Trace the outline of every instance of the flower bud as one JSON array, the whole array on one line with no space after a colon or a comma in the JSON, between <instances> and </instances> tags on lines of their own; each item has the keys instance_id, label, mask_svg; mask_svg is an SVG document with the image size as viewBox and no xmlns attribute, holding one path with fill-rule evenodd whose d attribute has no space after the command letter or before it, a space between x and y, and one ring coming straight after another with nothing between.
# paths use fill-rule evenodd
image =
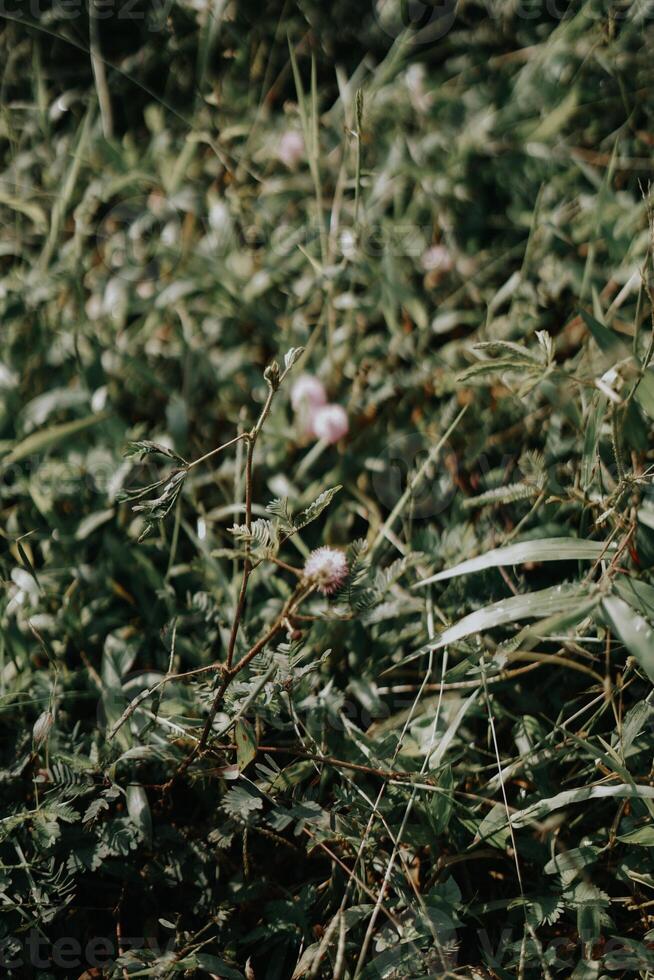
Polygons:
<instances>
[{"instance_id":1,"label":"flower bud","mask_svg":"<svg viewBox=\"0 0 654 980\"><path fill-rule=\"evenodd\" d=\"M53 724L53 716L52 712L48 710L41 713L34 724L32 733L34 748L38 749L48 738L51 729Z\"/></svg>"}]
</instances>

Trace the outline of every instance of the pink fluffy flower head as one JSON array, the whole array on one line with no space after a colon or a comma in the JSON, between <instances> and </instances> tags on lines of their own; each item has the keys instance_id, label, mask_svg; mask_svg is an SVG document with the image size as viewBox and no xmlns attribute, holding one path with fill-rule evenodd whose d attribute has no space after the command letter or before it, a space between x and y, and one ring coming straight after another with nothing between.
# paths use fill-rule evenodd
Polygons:
<instances>
[{"instance_id":1,"label":"pink fluffy flower head","mask_svg":"<svg viewBox=\"0 0 654 980\"><path fill-rule=\"evenodd\" d=\"M445 273L452 270L454 264L449 250L443 244L435 244L428 248L422 256L422 265L426 272L436 271L440 273Z\"/></svg>"},{"instance_id":2,"label":"pink fluffy flower head","mask_svg":"<svg viewBox=\"0 0 654 980\"><path fill-rule=\"evenodd\" d=\"M337 404L327 404L314 409L311 418L311 422L314 435L328 444L333 444L346 435L349 430L348 416L344 408Z\"/></svg>"},{"instance_id":3,"label":"pink fluffy flower head","mask_svg":"<svg viewBox=\"0 0 654 980\"><path fill-rule=\"evenodd\" d=\"M310 582L314 583L324 595L329 595L335 592L343 585L348 573L348 567L347 560L343 552L327 546L323 546L312 551L305 562L304 571L305 578Z\"/></svg>"},{"instance_id":4,"label":"pink fluffy flower head","mask_svg":"<svg viewBox=\"0 0 654 980\"><path fill-rule=\"evenodd\" d=\"M284 132L281 137L277 149L277 153L278 159L288 167L292 169L305 157L305 146L302 134L298 130L290 129Z\"/></svg>"},{"instance_id":5,"label":"pink fluffy flower head","mask_svg":"<svg viewBox=\"0 0 654 980\"><path fill-rule=\"evenodd\" d=\"M326 405L327 399L327 395L324 387L322 383L316 376L308 374L303 374L298 377L293 386L291 392L291 402L295 411L299 411L304 406L315 408Z\"/></svg>"}]
</instances>

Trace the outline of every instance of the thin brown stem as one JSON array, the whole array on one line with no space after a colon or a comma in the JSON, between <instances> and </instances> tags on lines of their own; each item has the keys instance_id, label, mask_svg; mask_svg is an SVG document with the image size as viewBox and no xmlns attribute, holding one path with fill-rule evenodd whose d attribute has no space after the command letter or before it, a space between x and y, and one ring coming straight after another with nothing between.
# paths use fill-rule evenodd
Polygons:
<instances>
[{"instance_id":1,"label":"thin brown stem","mask_svg":"<svg viewBox=\"0 0 654 980\"><path fill-rule=\"evenodd\" d=\"M225 443L219 446L195 460L188 465L187 469L190 470L199 465L200 465L227 448L235 444L241 440L247 437L248 433L241 433Z\"/></svg>"},{"instance_id":2,"label":"thin brown stem","mask_svg":"<svg viewBox=\"0 0 654 980\"><path fill-rule=\"evenodd\" d=\"M247 541L243 573L229 638L225 664L216 666L216 670L222 672L222 677L216 693L200 739L180 766L167 785L168 787L187 770L192 762L206 746L217 714L227 689L234 678L266 645L283 626L294 606L313 590L300 583L296 591L285 604L283 610L263 637L234 665L233 661L240 626L244 612L248 583L253 567L249 553L250 545ZM247 532L251 532L253 501L253 464L256 442L270 411L274 395L290 371L301 349L295 351L295 357L287 358L286 368L281 373L276 361L264 373L268 387L267 396L256 423L249 432L241 433L232 440L195 461L194 466L207 459L222 449L243 439L247 440L247 451L245 469L245 524Z\"/></svg>"},{"instance_id":3,"label":"thin brown stem","mask_svg":"<svg viewBox=\"0 0 654 980\"><path fill-rule=\"evenodd\" d=\"M288 754L294 757L306 759L340 768L375 776L384 780L410 781L419 774L398 770L388 770L362 764L348 762L332 756L314 753L292 747L259 745L258 749L263 752L282 754ZM422 781L432 784L430 777L425 777ZM235 743L224 748L236 749ZM438 785L434 781L433 785Z\"/></svg>"},{"instance_id":4,"label":"thin brown stem","mask_svg":"<svg viewBox=\"0 0 654 980\"><path fill-rule=\"evenodd\" d=\"M214 721L227 690L234 679L266 646L277 633L284 628L284 624L296 606L314 590L314 586L300 583L294 593L287 601L271 626L255 644L231 667L219 665L217 669L222 671L222 678L218 687L200 738L189 754L180 765L176 773L164 788L168 789L174 780L184 774L194 760L206 747L212 730Z\"/></svg>"}]
</instances>

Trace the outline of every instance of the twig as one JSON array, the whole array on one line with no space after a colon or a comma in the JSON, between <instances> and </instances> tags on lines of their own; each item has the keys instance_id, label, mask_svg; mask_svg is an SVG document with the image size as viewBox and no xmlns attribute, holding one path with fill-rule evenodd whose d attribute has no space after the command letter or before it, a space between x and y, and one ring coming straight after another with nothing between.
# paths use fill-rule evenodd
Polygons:
<instances>
[{"instance_id":1,"label":"twig","mask_svg":"<svg viewBox=\"0 0 654 980\"><path fill-rule=\"evenodd\" d=\"M271 627L234 666L233 661L237 638L244 611L248 583L253 566L248 552L250 545L247 541L242 579L231 628L225 664L216 666L215 671L223 673L200 739L166 785L166 789L187 770L194 759L206 746L212 729L213 723L226 691L234 678L266 645L282 627L294 607L314 589L301 581L296 591L285 604L283 609ZM302 347L290 350L286 357L284 370L274 361L263 374L268 387L266 399L257 421L251 430L240 434L232 440L196 461L193 465L207 459L228 445L244 440L247 444L245 471L245 527L251 532L253 500L253 467L254 453L258 437L269 414L274 396L302 352Z\"/></svg>"},{"instance_id":2,"label":"twig","mask_svg":"<svg viewBox=\"0 0 654 980\"><path fill-rule=\"evenodd\" d=\"M187 468L189 471L195 467L203 463L225 449L248 437L248 433L241 433L230 440L207 453L190 463Z\"/></svg>"},{"instance_id":3,"label":"twig","mask_svg":"<svg viewBox=\"0 0 654 980\"><path fill-rule=\"evenodd\" d=\"M166 785L164 789L169 789L176 777L180 778L189 767L198 754L203 751L206 746L212 730L214 720L228 688L236 676L260 653L276 634L284 628L284 622L292 613L294 608L314 590L315 586L300 582L296 590L287 601L270 628L263 635L241 658L237 663L231 666L226 665L219 665L216 669L222 672L222 677L200 738L187 757L180 765L176 773Z\"/></svg>"}]
</instances>

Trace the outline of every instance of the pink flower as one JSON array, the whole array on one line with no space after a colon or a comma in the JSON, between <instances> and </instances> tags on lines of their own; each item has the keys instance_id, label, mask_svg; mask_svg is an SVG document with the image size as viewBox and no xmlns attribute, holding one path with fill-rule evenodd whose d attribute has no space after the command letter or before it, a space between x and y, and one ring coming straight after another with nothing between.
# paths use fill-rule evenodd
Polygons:
<instances>
[{"instance_id":1,"label":"pink flower","mask_svg":"<svg viewBox=\"0 0 654 980\"><path fill-rule=\"evenodd\" d=\"M326 595L331 594L339 589L347 578L348 570L347 560L343 552L327 546L323 546L311 552L305 563L304 574L306 579L317 586L320 592Z\"/></svg>"},{"instance_id":2,"label":"pink flower","mask_svg":"<svg viewBox=\"0 0 654 980\"><path fill-rule=\"evenodd\" d=\"M344 408L337 404L328 404L314 409L311 416L311 426L315 437L331 444L335 443L349 432L349 424L347 414Z\"/></svg>"},{"instance_id":3,"label":"pink flower","mask_svg":"<svg viewBox=\"0 0 654 980\"><path fill-rule=\"evenodd\" d=\"M277 156L280 161L288 167L292 169L305 157L305 146L302 134L298 130L290 129L284 132L281 137L277 149Z\"/></svg>"},{"instance_id":4,"label":"pink flower","mask_svg":"<svg viewBox=\"0 0 654 980\"><path fill-rule=\"evenodd\" d=\"M291 389L291 402L295 411L299 411L304 407L316 408L325 405L327 401L327 395L324 387L322 383L317 377L307 374L300 375Z\"/></svg>"},{"instance_id":5,"label":"pink flower","mask_svg":"<svg viewBox=\"0 0 654 980\"><path fill-rule=\"evenodd\" d=\"M435 244L428 248L422 256L422 265L426 272L435 271L443 273L453 270L453 261L449 251L443 244Z\"/></svg>"}]
</instances>

